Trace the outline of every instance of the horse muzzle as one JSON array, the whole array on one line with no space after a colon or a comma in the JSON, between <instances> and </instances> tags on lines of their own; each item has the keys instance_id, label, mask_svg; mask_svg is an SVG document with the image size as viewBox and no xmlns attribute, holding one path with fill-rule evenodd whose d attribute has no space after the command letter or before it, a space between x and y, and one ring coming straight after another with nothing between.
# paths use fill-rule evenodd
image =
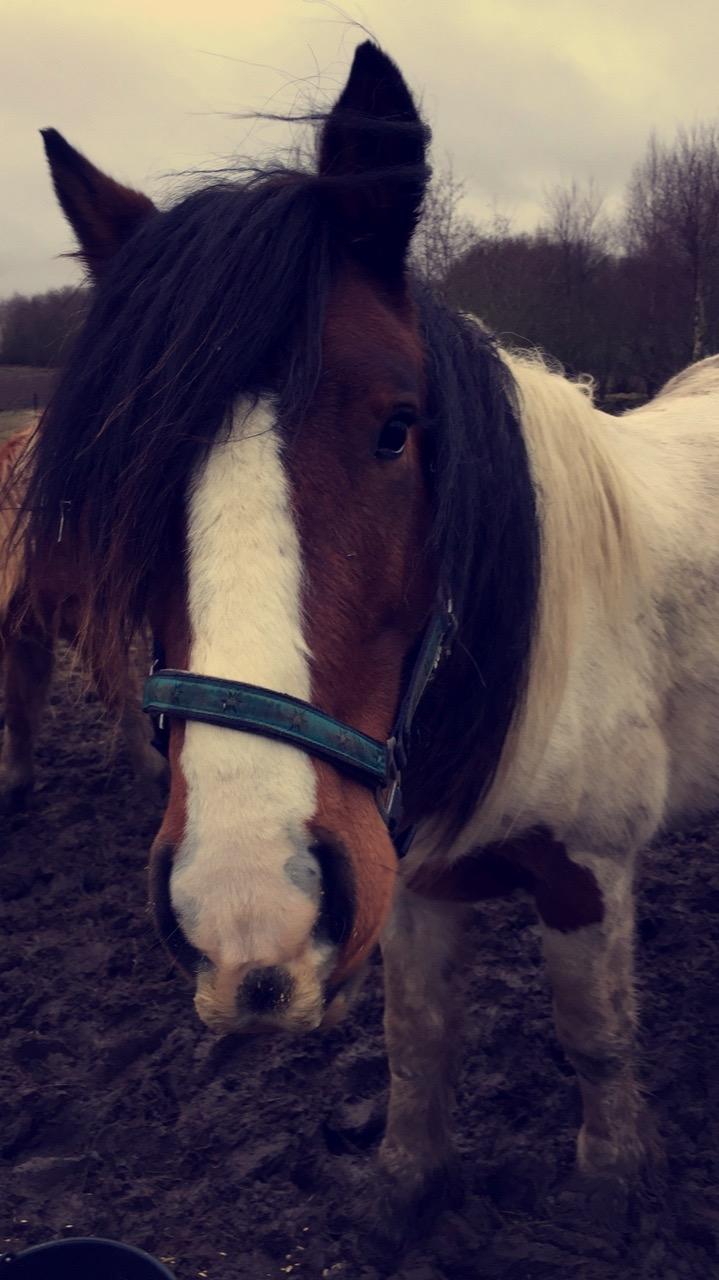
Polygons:
<instances>
[{"instance_id":1,"label":"horse muzzle","mask_svg":"<svg viewBox=\"0 0 719 1280\"><path fill-rule=\"evenodd\" d=\"M287 963L259 967L245 966L241 969L221 969L205 963L198 973L194 1004L199 1017L208 1028L221 1034L242 1032L249 1034L276 1031L299 1034L314 1030L325 1024L328 1013L326 974L333 961L333 951L325 945L309 945L300 956ZM334 993L331 1005L333 1010L342 993Z\"/></svg>"}]
</instances>

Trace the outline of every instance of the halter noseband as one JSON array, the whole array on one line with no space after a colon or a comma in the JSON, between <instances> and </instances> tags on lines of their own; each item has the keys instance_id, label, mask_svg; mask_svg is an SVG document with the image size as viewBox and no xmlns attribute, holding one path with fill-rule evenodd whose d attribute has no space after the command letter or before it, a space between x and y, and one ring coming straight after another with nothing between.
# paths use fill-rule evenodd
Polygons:
<instances>
[{"instance_id":1,"label":"halter noseband","mask_svg":"<svg viewBox=\"0 0 719 1280\"><path fill-rule=\"evenodd\" d=\"M447 655L457 626L450 601L438 605L427 627L389 739L383 743L330 716L300 699L250 684L173 669L153 669L144 686L143 708L155 723L155 745L167 755L168 735L166 717L197 721L277 739L327 761L376 792L378 807L401 856L409 846L409 839L397 833L402 815L402 774L407 763L413 719L423 695L438 666Z\"/></svg>"}]
</instances>

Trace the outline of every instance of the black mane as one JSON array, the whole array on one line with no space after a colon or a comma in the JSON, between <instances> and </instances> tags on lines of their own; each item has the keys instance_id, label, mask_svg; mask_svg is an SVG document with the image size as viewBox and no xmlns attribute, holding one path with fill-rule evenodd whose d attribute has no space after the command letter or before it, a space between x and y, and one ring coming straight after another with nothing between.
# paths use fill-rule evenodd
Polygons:
<instances>
[{"instance_id":1,"label":"black mane","mask_svg":"<svg viewBox=\"0 0 719 1280\"><path fill-rule=\"evenodd\" d=\"M66 535L89 549L99 570L92 603L102 611L120 586L126 608L122 627L126 637L143 617L153 566L167 548L173 514L197 459L223 428L238 393L253 395L272 388L290 409L310 398L319 369L323 311L330 273L330 234L319 185L308 176L277 174L256 181L212 184L146 222L117 256L95 292L94 302L44 418L28 490L30 553L42 554L56 539L59 511L64 510Z\"/></svg>"},{"instance_id":2,"label":"black mane","mask_svg":"<svg viewBox=\"0 0 719 1280\"><path fill-rule=\"evenodd\" d=\"M450 659L440 668L419 709L405 792L408 815L414 822L437 815L444 838L456 836L491 786L510 725L521 707L526 690L539 589L540 560L539 523L529 461L521 428L513 380L491 336L475 321L446 307L425 287L418 291L429 378L429 427L433 438L431 476L434 502L433 539L443 591L450 596L459 627Z\"/></svg>"},{"instance_id":3,"label":"black mane","mask_svg":"<svg viewBox=\"0 0 719 1280\"><path fill-rule=\"evenodd\" d=\"M42 425L26 495L28 577L56 543L60 516L88 593L84 639L94 666L113 654L119 659L144 616L155 573L172 549L175 521L197 460L226 425L235 398L271 390L293 417L309 403L319 374L325 302L337 257L327 180L310 174L275 171L245 182L214 183L146 222L117 256L103 280ZM408 787L410 811L415 819L439 811L454 832L463 824L492 778L509 725L523 697L538 584L538 535L533 489L510 378L490 339L477 325L445 308L424 288L416 294L427 348L434 507L433 544L444 584L452 597L460 629L452 660L433 685L421 710Z\"/></svg>"}]
</instances>

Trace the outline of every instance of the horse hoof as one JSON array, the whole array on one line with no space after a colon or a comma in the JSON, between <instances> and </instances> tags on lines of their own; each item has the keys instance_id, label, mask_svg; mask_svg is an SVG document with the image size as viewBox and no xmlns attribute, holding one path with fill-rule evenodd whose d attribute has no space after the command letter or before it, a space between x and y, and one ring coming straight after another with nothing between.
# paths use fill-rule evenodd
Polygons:
<instances>
[{"instance_id":1,"label":"horse hoof","mask_svg":"<svg viewBox=\"0 0 719 1280\"><path fill-rule=\"evenodd\" d=\"M592 1134L582 1127L577 1140L577 1166L582 1175L593 1181L608 1180L616 1182L633 1183L640 1178L651 1179L652 1174L666 1163L664 1147L650 1112L643 1112L631 1132L622 1134L613 1140Z\"/></svg>"},{"instance_id":2,"label":"horse hoof","mask_svg":"<svg viewBox=\"0 0 719 1280\"><path fill-rule=\"evenodd\" d=\"M429 1234L438 1218L445 1210L461 1208L464 1198L464 1189L459 1160L451 1160L440 1166L427 1170L390 1170L382 1166L373 1168L370 1189L363 1199L361 1221L371 1247L384 1257L401 1255L408 1247Z\"/></svg>"}]
</instances>

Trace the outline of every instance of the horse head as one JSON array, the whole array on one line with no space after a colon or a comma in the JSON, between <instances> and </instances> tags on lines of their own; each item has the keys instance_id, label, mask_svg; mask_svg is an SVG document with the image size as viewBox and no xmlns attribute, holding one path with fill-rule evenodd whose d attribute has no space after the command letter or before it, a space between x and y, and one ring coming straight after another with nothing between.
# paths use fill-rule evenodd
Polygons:
<instances>
[{"instance_id":1,"label":"horse head","mask_svg":"<svg viewBox=\"0 0 719 1280\"><path fill-rule=\"evenodd\" d=\"M426 392L424 352L406 270L409 244L425 193L427 132L395 64L369 42L358 48L346 87L320 129L316 174L264 173L241 185L224 183L196 193L165 213L99 172L52 130L44 136L57 194L98 286L88 330L114 339L101 358L115 387L84 397L93 492L74 529L90 559L104 543L117 575L94 606L110 628L128 573L140 587L157 642L171 667L224 679L236 679L311 703L328 715L380 741L388 738L402 689L404 665L435 599L436 570L427 539L431 528L423 437ZM151 899L163 938L197 984L196 1009L208 1024L221 1029L275 1025L314 1028L336 1010L373 947L388 912L398 871L395 851L370 789L332 764L303 753L296 745L173 718L168 743L172 779L165 816L151 852ZM95 504L112 482L114 522L88 551ZM131 471L144 488L119 511L118 491Z\"/></svg>"}]
</instances>

